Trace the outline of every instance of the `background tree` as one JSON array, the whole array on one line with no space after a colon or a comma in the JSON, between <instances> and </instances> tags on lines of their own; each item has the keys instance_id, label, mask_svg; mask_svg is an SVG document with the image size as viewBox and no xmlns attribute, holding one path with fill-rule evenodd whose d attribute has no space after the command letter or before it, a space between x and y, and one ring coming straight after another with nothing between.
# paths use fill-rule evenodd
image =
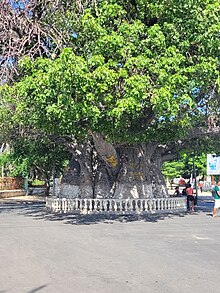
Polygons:
<instances>
[{"instance_id":1,"label":"background tree","mask_svg":"<svg viewBox=\"0 0 220 293\"><path fill-rule=\"evenodd\" d=\"M171 180L175 178L182 177L186 179L190 179L192 175L193 176L194 176L193 171L193 160L195 161L195 164L196 176L200 176L202 179L206 173L207 168L206 163L206 159L207 161L206 154L203 154L205 153L198 155L198 153L194 159L193 158L195 153L185 153L180 156L178 160L171 161L169 162L165 162L163 166L162 167L162 172L165 177L165 178L169 179L169 183Z\"/></svg>"},{"instance_id":2,"label":"background tree","mask_svg":"<svg viewBox=\"0 0 220 293\"><path fill-rule=\"evenodd\" d=\"M37 140L36 141L29 139L17 139L11 146L11 151L10 155L8 159L8 163L14 167L11 169L10 174L16 177L24 177L28 175L29 180L33 181L37 179L45 182L47 189L46 193L49 194L50 183L52 178L56 176L60 177L70 158L70 154L61 147L45 139Z\"/></svg>"},{"instance_id":3,"label":"background tree","mask_svg":"<svg viewBox=\"0 0 220 293\"><path fill-rule=\"evenodd\" d=\"M165 162L162 166L162 173L167 180L169 181L169 185L171 186L171 190L173 187L173 179L176 178L180 178L182 176L183 172L184 164L183 162L178 160L179 161L174 160L176 161L171 161Z\"/></svg>"}]
</instances>

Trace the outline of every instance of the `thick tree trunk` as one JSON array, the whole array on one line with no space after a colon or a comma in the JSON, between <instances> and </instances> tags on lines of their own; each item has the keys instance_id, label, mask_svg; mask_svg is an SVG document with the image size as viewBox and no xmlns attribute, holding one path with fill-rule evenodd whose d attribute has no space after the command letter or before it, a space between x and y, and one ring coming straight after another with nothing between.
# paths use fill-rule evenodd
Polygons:
<instances>
[{"instance_id":1,"label":"thick tree trunk","mask_svg":"<svg viewBox=\"0 0 220 293\"><path fill-rule=\"evenodd\" d=\"M149 167L147 164L146 155L143 149L139 146L135 145L135 146L126 147L122 147L117 150L121 159L121 163L120 170L117 177L116 186L114 194L114 198L140 198L153 197L151 183L149 173Z\"/></svg>"},{"instance_id":2,"label":"thick tree trunk","mask_svg":"<svg viewBox=\"0 0 220 293\"><path fill-rule=\"evenodd\" d=\"M94 180L94 197L97 198L112 198L114 191L114 183L115 181L111 173L108 168L103 161L99 161L98 164L97 172L96 172Z\"/></svg>"},{"instance_id":3,"label":"thick tree trunk","mask_svg":"<svg viewBox=\"0 0 220 293\"><path fill-rule=\"evenodd\" d=\"M71 160L69 164L68 170L64 174L61 182L60 197L73 198L93 198L94 196L93 175L93 171L91 161L91 146L88 144L82 145L78 147Z\"/></svg>"},{"instance_id":4,"label":"thick tree trunk","mask_svg":"<svg viewBox=\"0 0 220 293\"><path fill-rule=\"evenodd\" d=\"M142 198L167 197L167 189L164 179L160 170L161 162L161 156L157 148L157 144L145 145L122 146L115 148L110 143L106 143L100 135L96 134L92 134L94 141L94 147L88 144L79 148L70 162L68 171L64 175L62 179L60 197L99 198L117 198L121 199L132 198Z\"/></svg>"},{"instance_id":5,"label":"thick tree trunk","mask_svg":"<svg viewBox=\"0 0 220 293\"><path fill-rule=\"evenodd\" d=\"M150 170L151 180L152 184L153 194L155 198L167 197L168 196L168 192L165 180L163 176L161 171L161 167L163 162L161 150L157 148L156 148L150 160Z\"/></svg>"}]
</instances>

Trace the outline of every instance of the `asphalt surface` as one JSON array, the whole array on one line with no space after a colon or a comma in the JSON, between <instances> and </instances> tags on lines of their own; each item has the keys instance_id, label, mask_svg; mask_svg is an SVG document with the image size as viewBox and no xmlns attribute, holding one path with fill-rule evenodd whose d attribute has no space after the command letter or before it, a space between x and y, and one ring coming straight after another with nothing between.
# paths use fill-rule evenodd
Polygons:
<instances>
[{"instance_id":1,"label":"asphalt surface","mask_svg":"<svg viewBox=\"0 0 220 293\"><path fill-rule=\"evenodd\" d=\"M166 292L188 293L207 292L220 292L219 276L220 272L220 261L219 257L220 245L220 210L217 218L211 218L212 203L207 199L200 202L196 213L190 214L154 216L148 217L128 216L106 217L108 216L56 215L45 212L44 202L10 201L0 203L0 293L99 293L116 293L133 292L137 293Z\"/></svg>"}]
</instances>

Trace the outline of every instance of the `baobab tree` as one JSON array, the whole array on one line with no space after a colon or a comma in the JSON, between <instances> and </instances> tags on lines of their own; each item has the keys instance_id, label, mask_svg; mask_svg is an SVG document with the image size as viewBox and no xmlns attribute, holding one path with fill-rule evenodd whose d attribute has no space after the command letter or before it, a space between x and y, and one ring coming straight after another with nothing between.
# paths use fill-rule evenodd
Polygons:
<instances>
[{"instance_id":1,"label":"baobab tree","mask_svg":"<svg viewBox=\"0 0 220 293\"><path fill-rule=\"evenodd\" d=\"M212 135L218 135L218 121L215 128L209 126L208 119L219 111L219 68L217 44L219 44L218 31L218 18L219 8L218 1L200 1L196 3L189 1L175 3L164 1L151 2L133 1L102 1L90 3L83 1L73 7L69 3L54 8L53 29L66 40L50 37L47 56L40 54L28 54L19 60L17 70L19 74L12 83L1 87L0 95L2 102L2 125L8 138L12 137L10 133L16 134L16 138L46 137L69 150L73 157L70 163L69 169L63 177L61 192L61 196L134 198L168 196L161 170L162 163L176 156L179 149L185 147L195 139ZM46 12L41 14L41 22L47 23ZM32 12L27 16L32 19Z\"/></svg>"}]
</instances>

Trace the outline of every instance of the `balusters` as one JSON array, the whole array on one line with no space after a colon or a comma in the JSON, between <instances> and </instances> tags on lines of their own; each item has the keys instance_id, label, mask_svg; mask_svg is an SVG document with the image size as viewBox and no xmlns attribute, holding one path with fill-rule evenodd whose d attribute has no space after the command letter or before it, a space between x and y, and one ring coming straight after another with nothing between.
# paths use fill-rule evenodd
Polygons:
<instances>
[{"instance_id":1,"label":"balusters","mask_svg":"<svg viewBox=\"0 0 220 293\"><path fill-rule=\"evenodd\" d=\"M83 213L87 213L87 200L85 199L83 199L83 209L82 207Z\"/></svg>"},{"instance_id":2,"label":"balusters","mask_svg":"<svg viewBox=\"0 0 220 293\"><path fill-rule=\"evenodd\" d=\"M128 200L126 198L125 203L125 212L129 211L128 210Z\"/></svg>"},{"instance_id":3,"label":"balusters","mask_svg":"<svg viewBox=\"0 0 220 293\"><path fill-rule=\"evenodd\" d=\"M96 213L97 209L97 201L98 200L94 199L94 210Z\"/></svg>"},{"instance_id":4,"label":"balusters","mask_svg":"<svg viewBox=\"0 0 220 293\"><path fill-rule=\"evenodd\" d=\"M177 209L178 205L178 199L175 199L174 202L174 209Z\"/></svg>"},{"instance_id":5,"label":"balusters","mask_svg":"<svg viewBox=\"0 0 220 293\"><path fill-rule=\"evenodd\" d=\"M158 210L160 210L160 201L157 197L157 199L155 199L155 205L156 209L155 207L156 212Z\"/></svg>"},{"instance_id":6,"label":"balusters","mask_svg":"<svg viewBox=\"0 0 220 293\"><path fill-rule=\"evenodd\" d=\"M104 206L105 202L104 204L104 200L99 200L100 206L100 212L104 211L105 207Z\"/></svg>"},{"instance_id":7,"label":"balusters","mask_svg":"<svg viewBox=\"0 0 220 293\"><path fill-rule=\"evenodd\" d=\"M135 211L136 209L136 203L132 198L131 203L132 211Z\"/></svg>"},{"instance_id":8,"label":"balusters","mask_svg":"<svg viewBox=\"0 0 220 293\"><path fill-rule=\"evenodd\" d=\"M169 209L168 208L168 199L165 199L165 210Z\"/></svg>"},{"instance_id":9,"label":"balusters","mask_svg":"<svg viewBox=\"0 0 220 293\"><path fill-rule=\"evenodd\" d=\"M89 199L89 213L91 213L93 209L93 200L91 199Z\"/></svg>"},{"instance_id":10,"label":"balusters","mask_svg":"<svg viewBox=\"0 0 220 293\"><path fill-rule=\"evenodd\" d=\"M54 212L55 212L55 200L51 203L51 207Z\"/></svg>"},{"instance_id":11,"label":"balusters","mask_svg":"<svg viewBox=\"0 0 220 293\"><path fill-rule=\"evenodd\" d=\"M161 210L164 210L164 199L165 198L161 199Z\"/></svg>"},{"instance_id":12,"label":"balusters","mask_svg":"<svg viewBox=\"0 0 220 293\"><path fill-rule=\"evenodd\" d=\"M59 213L62 209L62 201L58 200L57 203L58 211Z\"/></svg>"},{"instance_id":13,"label":"balusters","mask_svg":"<svg viewBox=\"0 0 220 293\"><path fill-rule=\"evenodd\" d=\"M79 199L78 202L78 208L81 213L82 210L82 206L83 202L82 199Z\"/></svg>"},{"instance_id":14,"label":"balusters","mask_svg":"<svg viewBox=\"0 0 220 293\"><path fill-rule=\"evenodd\" d=\"M66 213L70 211L79 211L83 213L102 212L111 212L120 213L135 212L139 213L146 212L150 212L158 210L164 211L169 210L186 210L186 202L185 198L169 198L147 199L95 199L63 198L46 198L46 207L47 209L57 213L62 212Z\"/></svg>"},{"instance_id":15,"label":"balusters","mask_svg":"<svg viewBox=\"0 0 220 293\"><path fill-rule=\"evenodd\" d=\"M113 200L111 198L109 201L109 212L112 212L113 210Z\"/></svg>"},{"instance_id":16,"label":"balusters","mask_svg":"<svg viewBox=\"0 0 220 293\"><path fill-rule=\"evenodd\" d=\"M55 200L55 211L58 212L59 211L58 206L58 200Z\"/></svg>"},{"instance_id":17,"label":"balusters","mask_svg":"<svg viewBox=\"0 0 220 293\"><path fill-rule=\"evenodd\" d=\"M57 200L55 199L53 203L53 207L55 212L57 212Z\"/></svg>"},{"instance_id":18,"label":"balusters","mask_svg":"<svg viewBox=\"0 0 220 293\"><path fill-rule=\"evenodd\" d=\"M66 198L62 198L61 205L61 211L65 213L67 212L67 209Z\"/></svg>"},{"instance_id":19,"label":"balusters","mask_svg":"<svg viewBox=\"0 0 220 293\"><path fill-rule=\"evenodd\" d=\"M164 198L162 198L161 201L161 211L165 209L164 200Z\"/></svg>"},{"instance_id":20,"label":"balusters","mask_svg":"<svg viewBox=\"0 0 220 293\"><path fill-rule=\"evenodd\" d=\"M66 200L66 212L70 212L70 205L68 197Z\"/></svg>"},{"instance_id":21,"label":"balusters","mask_svg":"<svg viewBox=\"0 0 220 293\"><path fill-rule=\"evenodd\" d=\"M156 209L156 204L155 199L152 199L152 210L155 211Z\"/></svg>"},{"instance_id":22,"label":"balusters","mask_svg":"<svg viewBox=\"0 0 220 293\"><path fill-rule=\"evenodd\" d=\"M159 210L160 212L161 208L161 202L159 198L156 200L157 204L156 210Z\"/></svg>"},{"instance_id":23,"label":"balusters","mask_svg":"<svg viewBox=\"0 0 220 293\"><path fill-rule=\"evenodd\" d=\"M151 199L147 201L148 211L150 211L151 213L152 209L152 199Z\"/></svg>"},{"instance_id":24,"label":"balusters","mask_svg":"<svg viewBox=\"0 0 220 293\"><path fill-rule=\"evenodd\" d=\"M105 199L103 202L103 211L106 212L108 211L108 201Z\"/></svg>"},{"instance_id":25,"label":"balusters","mask_svg":"<svg viewBox=\"0 0 220 293\"><path fill-rule=\"evenodd\" d=\"M77 210L77 199L70 200L69 198L69 202L71 207L70 209L74 211Z\"/></svg>"},{"instance_id":26,"label":"balusters","mask_svg":"<svg viewBox=\"0 0 220 293\"><path fill-rule=\"evenodd\" d=\"M114 211L117 212L117 202L118 201L114 200Z\"/></svg>"},{"instance_id":27,"label":"balusters","mask_svg":"<svg viewBox=\"0 0 220 293\"><path fill-rule=\"evenodd\" d=\"M175 203L175 199L174 199L171 204L172 209L175 209L175 205L176 207Z\"/></svg>"},{"instance_id":28,"label":"balusters","mask_svg":"<svg viewBox=\"0 0 220 293\"><path fill-rule=\"evenodd\" d=\"M142 200L142 211L145 212L146 208L146 201L144 200Z\"/></svg>"},{"instance_id":29,"label":"balusters","mask_svg":"<svg viewBox=\"0 0 220 293\"><path fill-rule=\"evenodd\" d=\"M132 199L129 199L129 211L132 212L133 210L133 204Z\"/></svg>"},{"instance_id":30,"label":"balusters","mask_svg":"<svg viewBox=\"0 0 220 293\"><path fill-rule=\"evenodd\" d=\"M131 212L132 210L132 203L130 199L128 199L127 202L128 211Z\"/></svg>"},{"instance_id":31,"label":"balusters","mask_svg":"<svg viewBox=\"0 0 220 293\"><path fill-rule=\"evenodd\" d=\"M166 210L166 199L164 197L163 202L163 209Z\"/></svg>"},{"instance_id":32,"label":"balusters","mask_svg":"<svg viewBox=\"0 0 220 293\"><path fill-rule=\"evenodd\" d=\"M135 199L138 213L142 212L141 211L141 201L142 200L138 199L136 201Z\"/></svg>"},{"instance_id":33,"label":"balusters","mask_svg":"<svg viewBox=\"0 0 220 293\"><path fill-rule=\"evenodd\" d=\"M161 210L164 210L164 198L162 198L161 201Z\"/></svg>"},{"instance_id":34,"label":"balusters","mask_svg":"<svg viewBox=\"0 0 220 293\"><path fill-rule=\"evenodd\" d=\"M109 199L105 201L108 203L106 204L107 212L111 211L110 210L110 200Z\"/></svg>"},{"instance_id":35,"label":"balusters","mask_svg":"<svg viewBox=\"0 0 220 293\"><path fill-rule=\"evenodd\" d=\"M158 210L159 210L159 202L158 198L156 199L155 200L155 211Z\"/></svg>"},{"instance_id":36,"label":"balusters","mask_svg":"<svg viewBox=\"0 0 220 293\"><path fill-rule=\"evenodd\" d=\"M82 207L82 199L79 199L78 202L78 210L81 211Z\"/></svg>"},{"instance_id":37,"label":"balusters","mask_svg":"<svg viewBox=\"0 0 220 293\"><path fill-rule=\"evenodd\" d=\"M169 199L169 208L171 211L173 204L173 199Z\"/></svg>"},{"instance_id":38,"label":"balusters","mask_svg":"<svg viewBox=\"0 0 220 293\"><path fill-rule=\"evenodd\" d=\"M172 207L172 200L169 200L169 207L167 208L171 209Z\"/></svg>"},{"instance_id":39,"label":"balusters","mask_svg":"<svg viewBox=\"0 0 220 293\"><path fill-rule=\"evenodd\" d=\"M119 212L122 212L123 211L123 207L121 199L119 202Z\"/></svg>"},{"instance_id":40,"label":"balusters","mask_svg":"<svg viewBox=\"0 0 220 293\"><path fill-rule=\"evenodd\" d=\"M79 210L79 200L77 199L75 199L76 203L76 210Z\"/></svg>"}]
</instances>

